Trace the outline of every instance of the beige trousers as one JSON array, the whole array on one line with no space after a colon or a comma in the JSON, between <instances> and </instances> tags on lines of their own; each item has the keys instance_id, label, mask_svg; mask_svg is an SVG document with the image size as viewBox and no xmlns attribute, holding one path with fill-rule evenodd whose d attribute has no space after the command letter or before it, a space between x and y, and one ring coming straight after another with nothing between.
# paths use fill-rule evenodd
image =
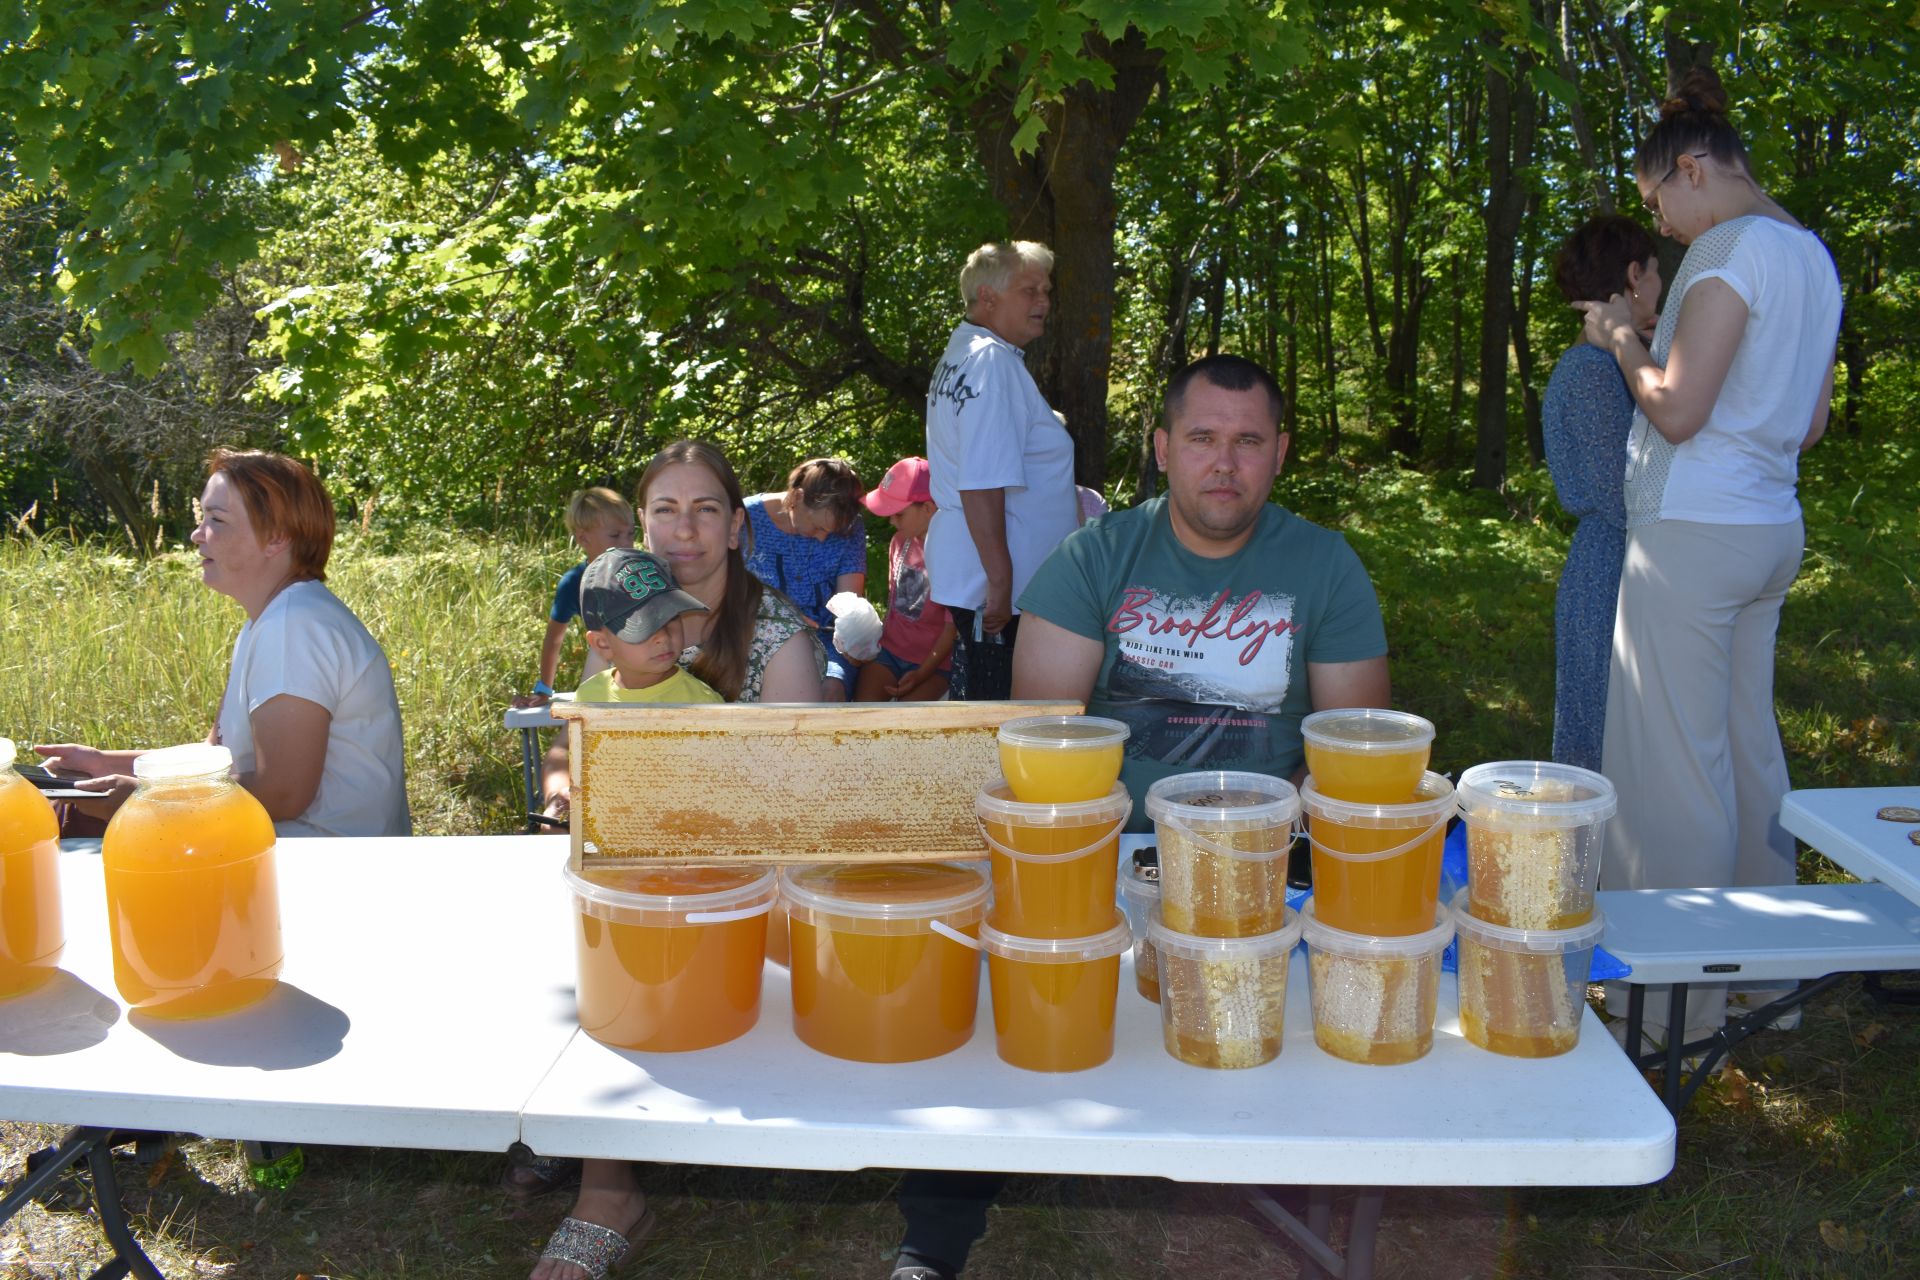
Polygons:
<instances>
[{"instance_id":1,"label":"beige trousers","mask_svg":"<svg viewBox=\"0 0 1920 1280\"><path fill-rule=\"evenodd\" d=\"M1602 770L1617 789L1620 809L1608 826L1600 882L1605 889L1791 884L1795 879L1795 844L1778 823L1780 800L1790 787L1773 702L1774 651L1779 614L1804 550L1804 528L1799 520L1778 525L1720 525L1669 520L1629 530L1613 638ZM1696 985L1689 992L1686 1031L1712 1029L1725 1021L1725 987ZM1646 1018L1656 1035L1668 1024L1665 990L1649 991Z\"/></svg>"}]
</instances>

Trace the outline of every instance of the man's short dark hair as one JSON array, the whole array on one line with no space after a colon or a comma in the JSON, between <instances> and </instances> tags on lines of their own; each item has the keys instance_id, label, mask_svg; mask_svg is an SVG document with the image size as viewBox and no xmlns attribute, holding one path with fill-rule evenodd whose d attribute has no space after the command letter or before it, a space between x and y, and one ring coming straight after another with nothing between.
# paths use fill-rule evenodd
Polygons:
<instances>
[{"instance_id":1,"label":"man's short dark hair","mask_svg":"<svg viewBox=\"0 0 1920 1280\"><path fill-rule=\"evenodd\" d=\"M1164 397L1162 426L1169 430L1191 384L1198 378L1227 391L1264 390L1269 400L1271 420L1277 431L1283 415L1284 396L1275 378L1260 364L1240 356L1228 354L1214 354L1192 362L1173 376Z\"/></svg>"}]
</instances>

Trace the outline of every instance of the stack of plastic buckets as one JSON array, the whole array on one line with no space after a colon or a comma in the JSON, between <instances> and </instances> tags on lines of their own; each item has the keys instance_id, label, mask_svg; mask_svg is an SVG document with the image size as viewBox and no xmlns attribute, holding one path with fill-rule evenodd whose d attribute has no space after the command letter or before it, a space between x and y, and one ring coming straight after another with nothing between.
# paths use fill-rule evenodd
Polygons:
<instances>
[{"instance_id":1,"label":"stack of plastic buckets","mask_svg":"<svg viewBox=\"0 0 1920 1280\"><path fill-rule=\"evenodd\" d=\"M1617 808L1615 790L1604 776L1576 767L1527 760L1475 765L1460 776L1459 801L1468 837L1468 886L1454 898L1459 937L1460 1029L1467 1040L1495 1052L1520 1057L1549 1057L1570 1051L1577 1043L1592 952L1605 928L1594 903L1605 825Z\"/></svg>"},{"instance_id":2,"label":"stack of plastic buckets","mask_svg":"<svg viewBox=\"0 0 1920 1280\"><path fill-rule=\"evenodd\" d=\"M977 936L986 955L998 1055L1012 1065L1035 1071L1074 1071L1096 1066L1112 1057L1120 957L1130 945L1130 930L1115 901L1119 835L1131 810L1131 798L1117 781L1128 727L1117 721L1085 716L1040 716L1009 721L998 730L1002 778L993 779L976 797L976 813L990 858L993 893L991 909Z\"/></svg>"},{"instance_id":3,"label":"stack of plastic buckets","mask_svg":"<svg viewBox=\"0 0 1920 1280\"><path fill-rule=\"evenodd\" d=\"M1303 911L1317 1045L1332 1055L1359 1063L1390 1064L1417 1060L1431 1049L1442 955L1455 930L1451 912L1437 901L1445 830L1455 811L1455 790L1446 778L1426 770L1434 735L1432 723L1407 713L1365 708L1318 712L1301 722L1309 773L1300 797L1309 821L1315 898Z\"/></svg>"},{"instance_id":4,"label":"stack of plastic buckets","mask_svg":"<svg viewBox=\"0 0 1920 1280\"><path fill-rule=\"evenodd\" d=\"M1300 935L1300 922L1289 915L1285 900L1287 861L1300 800L1290 783L1261 773L1195 772L1162 779L1150 786L1144 805L1156 828L1160 893L1150 939L1156 956L1163 1039L1168 1052L1182 1061L1204 1067L1239 1068L1256 1066L1274 1059L1281 1050L1289 957Z\"/></svg>"}]
</instances>

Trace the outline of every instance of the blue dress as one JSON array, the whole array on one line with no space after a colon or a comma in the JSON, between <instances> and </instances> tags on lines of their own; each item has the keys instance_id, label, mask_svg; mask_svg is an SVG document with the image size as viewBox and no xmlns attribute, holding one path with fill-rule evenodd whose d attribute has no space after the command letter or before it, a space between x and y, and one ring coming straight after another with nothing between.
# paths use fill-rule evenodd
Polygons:
<instances>
[{"instance_id":1,"label":"blue dress","mask_svg":"<svg viewBox=\"0 0 1920 1280\"><path fill-rule=\"evenodd\" d=\"M827 608L827 600L836 592L839 575L866 572L866 533L864 520L855 519L850 527L821 541L779 529L766 505L767 494L748 496L744 501L751 532L751 552L746 558L747 567L760 581L786 594L807 618L820 628L819 637L827 653L827 677L837 679L850 679L846 664L831 644L836 620Z\"/></svg>"},{"instance_id":2,"label":"blue dress","mask_svg":"<svg viewBox=\"0 0 1920 1280\"><path fill-rule=\"evenodd\" d=\"M1542 403L1547 460L1559 502L1578 522L1559 584L1555 612L1556 683L1552 758L1557 762L1600 770L1611 641L1626 538L1623 490L1627 441L1635 406L1614 357L1585 343L1565 352L1553 371Z\"/></svg>"}]
</instances>

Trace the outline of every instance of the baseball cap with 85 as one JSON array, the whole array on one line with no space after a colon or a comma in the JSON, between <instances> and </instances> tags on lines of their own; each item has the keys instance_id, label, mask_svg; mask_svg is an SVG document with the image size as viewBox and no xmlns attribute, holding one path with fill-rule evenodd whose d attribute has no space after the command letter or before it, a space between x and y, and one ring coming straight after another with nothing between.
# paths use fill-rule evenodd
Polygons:
<instances>
[{"instance_id":1,"label":"baseball cap with 85","mask_svg":"<svg viewBox=\"0 0 1920 1280\"><path fill-rule=\"evenodd\" d=\"M706 612L708 608L690 594L678 588L668 565L656 555L640 549L613 548L600 555L588 566L581 586L581 613L587 630L612 630L621 640L636 643L647 639L673 618L690 611Z\"/></svg>"}]
</instances>

